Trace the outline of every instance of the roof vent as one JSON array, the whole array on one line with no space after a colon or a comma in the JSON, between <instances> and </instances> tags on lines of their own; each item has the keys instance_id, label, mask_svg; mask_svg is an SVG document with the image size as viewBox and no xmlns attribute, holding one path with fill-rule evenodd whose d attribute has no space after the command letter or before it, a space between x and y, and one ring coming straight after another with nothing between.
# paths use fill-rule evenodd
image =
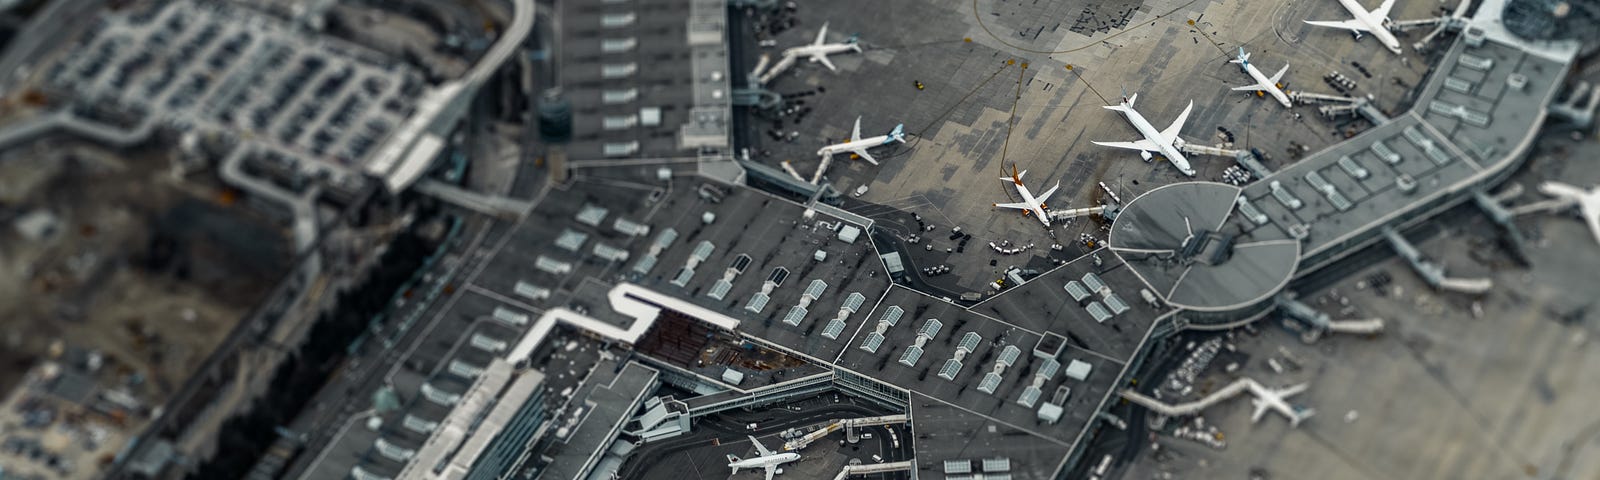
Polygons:
<instances>
[{"instance_id":1,"label":"roof vent","mask_svg":"<svg viewBox=\"0 0 1600 480\"><path fill-rule=\"evenodd\" d=\"M1513 90L1522 91L1528 85L1528 79L1525 75L1518 73L1513 73L1507 76L1506 81L1507 86Z\"/></svg>"}]
</instances>

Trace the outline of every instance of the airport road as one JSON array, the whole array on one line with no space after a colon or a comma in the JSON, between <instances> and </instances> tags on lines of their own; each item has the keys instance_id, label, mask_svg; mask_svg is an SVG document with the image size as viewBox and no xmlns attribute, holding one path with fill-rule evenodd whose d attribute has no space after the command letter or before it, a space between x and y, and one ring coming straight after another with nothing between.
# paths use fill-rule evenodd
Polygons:
<instances>
[{"instance_id":1,"label":"airport road","mask_svg":"<svg viewBox=\"0 0 1600 480\"><path fill-rule=\"evenodd\" d=\"M65 40L74 35L84 26L94 25L89 20L105 5L105 0L51 0L27 22L11 39L0 60L0 95L9 94L14 85L23 79L18 75L24 75L22 68L36 61L41 54L57 49Z\"/></svg>"}]
</instances>

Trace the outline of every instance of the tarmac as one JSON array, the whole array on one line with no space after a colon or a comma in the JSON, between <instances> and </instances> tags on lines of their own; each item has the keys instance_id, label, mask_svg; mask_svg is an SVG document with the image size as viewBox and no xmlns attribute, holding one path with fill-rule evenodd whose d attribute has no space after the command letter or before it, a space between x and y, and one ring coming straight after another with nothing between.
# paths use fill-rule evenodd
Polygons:
<instances>
[{"instance_id":1,"label":"tarmac","mask_svg":"<svg viewBox=\"0 0 1600 480\"><path fill-rule=\"evenodd\" d=\"M1192 144L1223 145L1218 126L1234 132L1234 148L1255 147L1271 157L1264 162L1272 169L1344 138L1344 127L1364 124L1320 119L1311 105L1286 110L1269 99L1227 90L1247 83L1248 77L1227 61L1244 45L1263 69L1292 64L1285 78L1289 89L1333 93L1319 78L1334 70L1358 80L1357 95L1372 94L1378 107L1398 112L1428 66L1417 53L1395 56L1370 39L1353 42L1347 34L1301 24L1304 18L1345 19L1346 12L1335 2L1293 2L1268 6L1246 2L1147 2L1129 17L1143 22L1097 32L1087 26L1116 24L1132 7L1113 3L1083 7L1065 2L953 2L931 6L904 0L854 4L848 17L833 9L799 8L796 25L775 36L778 48L746 51L746 65L753 66L758 55L814 39L818 27L828 22L830 43L856 37L866 52L831 56L838 73L802 61L766 87L794 98L797 113L774 121L752 119L738 135L752 140L752 159L775 167L786 159L807 178L817 168L816 148L846 138L857 116L862 117L862 136L878 135L903 122L910 137L906 143L872 150L882 166L837 157L826 176L842 193L867 184L869 191L845 208L883 222L919 214L940 233L923 239L936 255L956 245L943 240L949 228L959 226L981 244L1000 240L1036 245L1034 259L1071 258L1090 249L1073 245L1084 232L1102 240L1105 222L1079 218L1046 233L1034 219L992 209L991 203L1017 201L1014 189L996 179L1009 176L1011 167L1030 171L1024 181L1037 193L1060 180L1062 188L1049 203L1053 209L1089 207L1104 201L1103 182L1125 201L1159 185L1186 180L1219 180L1233 159L1190 155L1198 174L1190 179L1162 162L1144 163L1136 153L1089 144L1088 140L1127 141L1139 136L1118 114L1097 107L1116 103L1119 92L1140 94L1136 107L1155 126L1169 124L1192 99L1195 106L1181 135ZM913 260L919 266L950 265L952 273L931 283L956 293L975 290L998 277L987 255L951 254ZM1432 15L1427 2L1402 2L1392 14L1398 20ZM797 135L793 141L775 141L768 133L776 125ZM1197 19L1196 29L1181 21L1149 21L1156 15ZM1358 58L1373 77L1362 77L1347 61ZM1048 254L1046 247L1059 242L1068 250ZM909 81L884 82L886 78L922 81L922 91ZM894 233L903 239L916 233L900 227ZM1420 37L1421 31L1400 37L1407 43Z\"/></svg>"},{"instance_id":2,"label":"tarmac","mask_svg":"<svg viewBox=\"0 0 1600 480\"><path fill-rule=\"evenodd\" d=\"M751 412L733 411L713 415L697 420L696 431L684 437L641 446L624 466L621 478L671 478L700 480L719 479L762 479L758 472L731 474L726 465L726 454L748 459L755 452L745 435L755 435L768 448L778 452L784 441L774 432L823 424L833 419L863 417L887 413L843 395L828 393L791 402L782 407ZM888 462L908 459L912 442L906 441L908 434L903 426L876 426L863 428L858 431L875 434L872 439L858 438L857 442L840 445L845 433L832 433L799 452L803 456L799 461L783 465L785 478L831 478L850 462L874 463L873 455L878 455ZM900 449L895 448L884 431L893 427L902 440ZM755 431L745 430L750 422L759 426ZM901 473L881 478L905 478L905 473Z\"/></svg>"}]
</instances>

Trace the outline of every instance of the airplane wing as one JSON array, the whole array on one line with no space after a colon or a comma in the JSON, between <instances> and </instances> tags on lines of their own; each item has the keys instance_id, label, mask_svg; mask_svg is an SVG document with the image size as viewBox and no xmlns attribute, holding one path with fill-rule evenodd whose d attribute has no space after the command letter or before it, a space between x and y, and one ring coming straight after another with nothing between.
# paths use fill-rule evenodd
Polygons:
<instances>
[{"instance_id":1,"label":"airplane wing","mask_svg":"<svg viewBox=\"0 0 1600 480\"><path fill-rule=\"evenodd\" d=\"M1371 12L1371 14L1379 18L1387 18L1389 13L1395 2L1395 0L1384 0L1384 2L1376 9Z\"/></svg>"},{"instance_id":2,"label":"airplane wing","mask_svg":"<svg viewBox=\"0 0 1600 480\"><path fill-rule=\"evenodd\" d=\"M879 165L878 161L864 149L856 149L851 151L862 159L874 165Z\"/></svg>"},{"instance_id":3,"label":"airplane wing","mask_svg":"<svg viewBox=\"0 0 1600 480\"><path fill-rule=\"evenodd\" d=\"M1059 182L1056 185L1047 190L1034 199L1039 203L1044 204L1051 195L1056 192L1060 185Z\"/></svg>"},{"instance_id":4,"label":"airplane wing","mask_svg":"<svg viewBox=\"0 0 1600 480\"><path fill-rule=\"evenodd\" d=\"M820 45L824 44L825 38L828 29L828 25L826 22L819 30L819 31L813 45ZM1392 3L1392 0L1389 1Z\"/></svg>"},{"instance_id":5,"label":"airplane wing","mask_svg":"<svg viewBox=\"0 0 1600 480\"><path fill-rule=\"evenodd\" d=\"M1269 408L1266 402L1258 399L1252 399L1252 403L1254 407L1254 411L1252 412L1251 419L1252 423L1257 423Z\"/></svg>"},{"instance_id":6,"label":"airplane wing","mask_svg":"<svg viewBox=\"0 0 1600 480\"><path fill-rule=\"evenodd\" d=\"M993 206L999 208L1003 208L1023 210L1030 210L1033 208L1025 203L998 203Z\"/></svg>"},{"instance_id":7,"label":"airplane wing","mask_svg":"<svg viewBox=\"0 0 1600 480\"><path fill-rule=\"evenodd\" d=\"M1269 78L1269 82L1276 85L1280 83L1283 76L1286 72L1289 67L1290 66L1286 63L1279 71Z\"/></svg>"},{"instance_id":8,"label":"airplane wing","mask_svg":"<svg viewBox=\"0 0 1600 480\"><path fill-rule=\"evenodd\" d=\"M849 141L857 141L861 139L861 130L860 126L861 118L859 115L854 124L853 130Z\"/></svg>"},{"instance_id":9,"label":"airplane wing","mask_svg":"<svg viewBox=\"0 0 1600 480\"><path fill-rule=\"evenodd\" d=\"M1574 186L1556 182L1545 182L1536 187L1543 193L1547 195L1574 200L1580 199L1585 194L1585 190Z\"/></svg>"},{"instance_id":10,"label":"airplane wing","mask_svg":"<svg viewBox=\"0 0 1600 480\"><path fill-rule=\"evenodd\" d=\"M772 452L766 448L763 444L752 435L747 435L761 456L768 456L772 455Z\"/></svg>"},{"instance_id":11,"label":"airplane wing","mask_svg":"<svg viewBox=\"0 0 1600 480\"><path fill-rule=\"evenodd\" d=\"M775 465L767 465L765 470L766 480L773 480L777 466Z\"/></svg>"},{"instance_id":12,"label":"airplane wing","mask_svg":"<svg viewBox=\"0 0 1600 480\"><path fill-rule=\"evenodd\" d=\"M1129 142L1090 142L1101 146L1147 151L1159 151L1159 147L1152 141L1145 139Z\"/></svg>"},{"instance_id":13,"label":"airplane wing","mask_svg":"<svg viewBox=\"0 0 1600 480\"><path fill-rule=\"evenodd\" d=\"M837 71L836 66L829 60L825 54L814 54L812 57L812 61L821 63L832 71Z\"/></svg>"},{"instance_id":14,"label":"airplane wing","mask_svg":"<svg viewBox=\"0 0 1600 480\"><path fill-rule=\"evenodd\" d=\"M1597 242L1600 242L1600 209L1590 209L1582 211L1585 220L1589 227Z\"/></svg>"},{"instance_id":15,"label":"airplane wing","mask_svg":"<svg viewBox=\"0 0 1600 480\"><path fill-rule=\"evenodd\" d=\"M1266 88L1258 84L1254 85L1251 85L1231 88L1234 91L1265 91Z\"/></svg>"},{"instance_id":16,"label":"airplane wing","mask_svg":"<svg viewBox=\"0 0 1600 480\"><path fill-rule=\"evenodd\" d=\"M1185 109L1169 127L1161 132L1161 135L1170 141L1178 138L1179 134L1186 120L1192 109L1193 102L1192 99Z\"/></svg>"},{"instance_id":17,"label":"airplane wing","mask_svg":"<svg viewBox=\"0 0 1600 480\"><path fill-rule=\"evenodd\" d=\"M1355 19L1341 21L1316 21L1306 20L1305 23L1316 26L1333 28L1337 28L1362 32L1371 31L1365 24Z\"/></svg>"}]
</instances>

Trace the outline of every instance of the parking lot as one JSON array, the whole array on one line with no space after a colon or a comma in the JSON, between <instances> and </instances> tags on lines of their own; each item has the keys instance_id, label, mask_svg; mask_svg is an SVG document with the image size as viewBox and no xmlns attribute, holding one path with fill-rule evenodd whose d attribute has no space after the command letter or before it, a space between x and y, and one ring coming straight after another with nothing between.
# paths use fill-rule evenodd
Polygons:
<instances>
[{"instance_id":1,"label":"parking lot","mask_svg":"<svg viewBox=\"0 0 1600 480\"><path fill-rule=\"evenodd\" d=\"M356 172L368 155L415 108L413 101L425 87L421 75L403 64L391 63L366 48L329 37L305 36L265 14L223 3L201 5L190 2L176 2L99 17L103 27L90 32L76 49L66 49L44 69L45 85L101 102L94 107L129 113L145 122L158 121L172 126L228 133L260 143L291 158L312 160L296 167L304 171Z\"/></svg>"}]
</instances>

